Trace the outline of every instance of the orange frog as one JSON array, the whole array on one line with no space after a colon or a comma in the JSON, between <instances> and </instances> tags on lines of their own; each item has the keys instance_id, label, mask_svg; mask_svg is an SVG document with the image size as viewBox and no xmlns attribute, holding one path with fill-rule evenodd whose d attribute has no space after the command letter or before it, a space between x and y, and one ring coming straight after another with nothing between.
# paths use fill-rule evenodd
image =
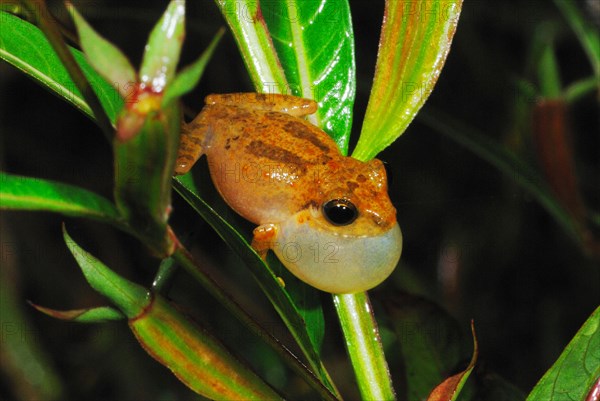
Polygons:
<instances>
[{"instance_id":1,"label":"orange frog","mask_svg":"<svg viewBox=\"0 0 600 401\"><path fill-rule=\"evenodd\" d=\"M314 113L318 109L315 101L285 95L240 93L207 96L206 105L197 117L183 128L176 168L176 174L185 174L202 154L207 155L212 180L225 201L240 215L256 224L252 245L264 259L269 248L296 277L319 289L333 293L351 293L368 290L379 284L389 276L399 261L402 247L402 235L396 219L396 212L387 193L387 180L384 166L377 158L366 163L342 155L334 141L323 131L301 117Z\"/></svg>"}]
</instances>

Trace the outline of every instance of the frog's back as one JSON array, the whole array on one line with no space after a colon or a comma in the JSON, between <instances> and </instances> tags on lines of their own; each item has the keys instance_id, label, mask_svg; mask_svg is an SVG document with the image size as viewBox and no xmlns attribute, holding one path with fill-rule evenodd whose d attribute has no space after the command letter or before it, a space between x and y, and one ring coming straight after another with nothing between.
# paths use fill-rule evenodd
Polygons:
<instances>
[{"instance_id":1,"label":"frog's back","mask_svg":"<svg viewBox=\"0 0 600 401\"><path fill-rule=\"evenodd\" d=\"M334 141L325 133L305 120L282 113L226 106L208 106L211 117L204 141L213 181L224 198L236 211L249 220L258 224L280 221L310 204L314 204L318 192L319 178L327 168L328 164L342 157Z\"/></svg>"}]
</instances>

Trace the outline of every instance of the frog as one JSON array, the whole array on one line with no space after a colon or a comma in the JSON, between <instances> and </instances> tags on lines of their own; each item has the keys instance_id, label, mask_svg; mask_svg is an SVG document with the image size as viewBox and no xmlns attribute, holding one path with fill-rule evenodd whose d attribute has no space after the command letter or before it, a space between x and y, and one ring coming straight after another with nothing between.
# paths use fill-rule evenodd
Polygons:
<instances>
[{"instance_id":1,"label":"frog","mask_svg":"<svg viewBox=\"0 0 600 401\"><path fill-rule=\"evenodd\" d=\"M235 212L256 225L251 245L264 260L270 249L294 276L317 289L334 294L346 294L367 291L382 283L394 270L402 253L402 235L396 216L396 211L389 197L385 166L378 158L365 162L342 154L334 140L324 131L306 119L317 111L319 105L313 100L282 94L230 93L208 95L202 110L191 122L182 126L175 174L186 174L202 155L206 155L211 178L219 194Z\"/></svg>"}]
</instances>

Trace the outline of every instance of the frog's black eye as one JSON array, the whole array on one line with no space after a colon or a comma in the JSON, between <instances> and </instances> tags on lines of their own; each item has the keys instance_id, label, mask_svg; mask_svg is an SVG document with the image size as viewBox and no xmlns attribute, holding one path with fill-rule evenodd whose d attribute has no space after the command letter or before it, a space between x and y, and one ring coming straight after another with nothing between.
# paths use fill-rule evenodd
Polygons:
<instances>
[{"instance_id":1,"label":"frog's black eye","mask_svg":"<svg viewBox=\"0 0 600 401\"><path fill-rule=\"evenodd\" d=\"M358 216L358 211L355 205L347 199L333 199L323 204L323 213L326 219L332 224L338 226L343 226L351 224Z\"/></svg>"}]
</instances>

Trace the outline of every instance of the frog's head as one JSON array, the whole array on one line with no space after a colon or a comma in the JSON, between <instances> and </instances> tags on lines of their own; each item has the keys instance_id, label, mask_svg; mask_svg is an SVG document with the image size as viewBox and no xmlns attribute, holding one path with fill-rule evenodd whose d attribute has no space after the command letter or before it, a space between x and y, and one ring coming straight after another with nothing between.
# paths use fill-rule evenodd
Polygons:
<instances>
[{"instance_id":1,"label":"frog's head","mask_svg":"<svg viewBox=\"0 0 600 401\"><path fill-rule=\"evenodd\" d=\"M293 274L314 287L333 293L351 293L369 290L379 284L389 276L399 262L402 246L402 236L396 218L396 212L387 193L387 179L383 164L378 159L365 164L351 158L343 167L331 166L332 173L320 184L321 192L314 202L279 225L276 245L273 249L281 261Z\"/></svg>"}]
</instances>

